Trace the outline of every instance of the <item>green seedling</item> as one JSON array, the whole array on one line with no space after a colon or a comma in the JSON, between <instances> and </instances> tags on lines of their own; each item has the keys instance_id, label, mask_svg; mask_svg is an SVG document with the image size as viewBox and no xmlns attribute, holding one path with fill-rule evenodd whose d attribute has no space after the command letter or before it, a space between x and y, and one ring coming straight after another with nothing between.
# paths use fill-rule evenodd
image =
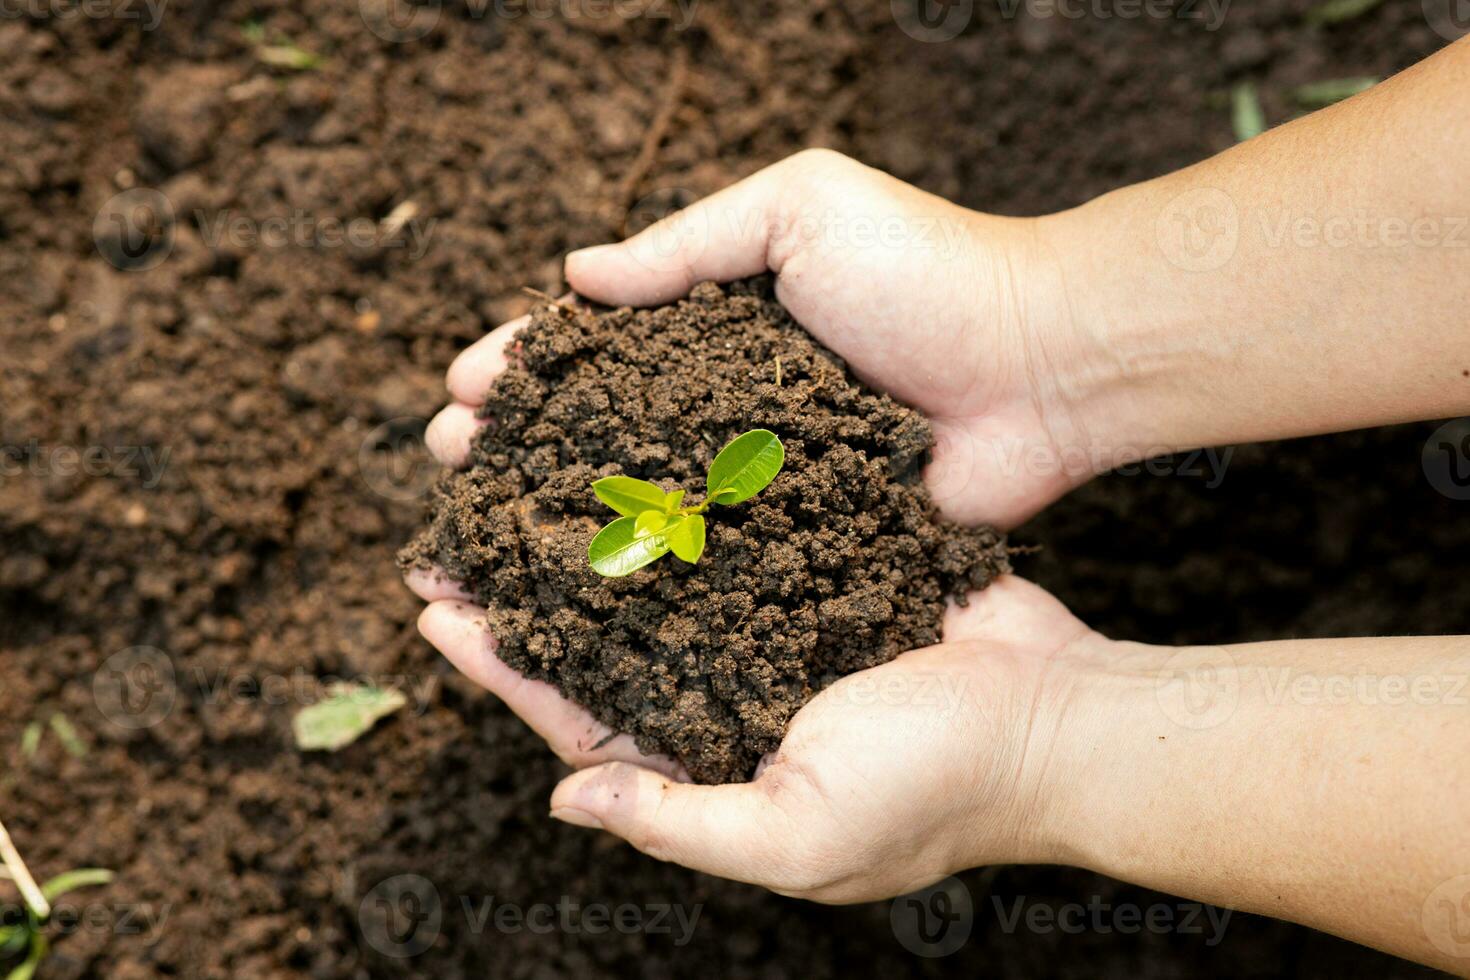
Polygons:
<instances>
[{"instance_id":1,"label":"green seedling","mask_svg":"<svg viewBox=\"0 0 1470 980\"><path fill-rule=\"evenodd\" d=\"M321 60L319 55L301 48L288 40L275 44L268 43L265 27L258 21L247 21L241 28L243 36L252 45L256 57L262 62L271 66L297 71L307 71L319 67Z\"/></svg>"},{"instance_id":2,"label":"green seedling","mask_svg":"<svg viewBox=\"0 0 1470 980\"><path fill-rule=\"evenodd\" d=\"M5 980L32 980L49 951L49 943L44 932L44 926L51 913L53 903L67 894L81 888L107 884L114 877L111 871L98 868L75 869L61 874L38 886L1 823L0 826L0 858L4 867L0 875L13 880L21 892L25 907L25 921L0 924L0 962L20 960L5 976Z\"/></svg>"},{"instance_id":3,"label":"green seedling","mask_svg":"<svg viewBox=\"0 0 1470 980\"><path fill-rule=\"evenodd\" d=\"M698 563L706 544L705 512L713 505L735 505L756 496L776 478L784 463L784 447L776 434L760 428L736 437L717 454L708 471L705 498L697 505L683 506L684 489L667 492L649 481L623 476L606 477L591 484L595 496L622 516L602 528L589 544L588 557L593 570L605 577L623 577L653 562L671 551L685 562Z\"/></svg>"},{"instance_id":4,"label":"green seedling","mask_svg":"<svg viewBox=\"0 0 1470 980\"><path fill-rule=\"evenodd\" d=\"M1300 105L1309 109L1318 109L1326 107L1356 95L1375 85L1380 79L1375 76L1363 76L1320 81L1300 86L1293 90L1293 98Z\"/></svg>"},{"instance_id":5,"label":"green seedling","mask_svg":"<svg viewBox=\"0 0 1470 980\"><path fill-rule=\"evenodd\" d=\"M1307 11L1305 19L1308 23L1316 25L1328 25L1348 21L1364 15L1381 6L1384 0L1326 0Z\"/></svg>"},{"instance_id":6,"label":"green seedling","mask_svg":"<svg viewBox=\"0 0 1470 980\"><path fill-rule=\"evenodd\" d=\"M1232 127L1238 141L1248 140L1264 132L1267 127L1264 114L1253 85L1248 82L1241 82L1231 91L1231 109Z\"/></svg>"}]
</instances>

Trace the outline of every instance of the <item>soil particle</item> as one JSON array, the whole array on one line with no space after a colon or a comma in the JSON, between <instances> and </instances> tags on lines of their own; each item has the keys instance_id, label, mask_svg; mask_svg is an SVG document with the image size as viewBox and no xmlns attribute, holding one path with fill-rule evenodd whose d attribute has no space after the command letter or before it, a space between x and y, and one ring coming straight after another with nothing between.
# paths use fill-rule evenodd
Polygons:
<instances>
[{"instance_id":1,"label":"soil particle","mask_svg":"<svg viewBox=\"0 0 1470 980\"><path fill-rule=\"evenodd\" d=\"M493 421L475 444L469 469L443 480L430 503L428 528L402 554L405 565L438 565L463 582L486 607L501 659L530 676L548 680L615 730L632 733L643 751L672 754L701 782L749 779L761 757L777 747L792 714L834 679L938 641L946 598L983 586L1008 568L1005 539L991 528L965 529L939 520L919 474L932 437L922 416L854 380L840 359L811 340L771 296L769 279L756 279L728 287L701 283L688 300L653 310L575 311L543 305L519 337L522 362L496 381L483 413ZM774 484L745 506L711 511L708 548L697 568L670 557L625 579L602 579L587 566L587 542L612 515L588 490L593 479L618 473L649 479L700 499L706 467L722 445L751 427L773 429L786 444L787 464ZM782 359L783 384L775 386L771 365Z\"/></svg>"},{"instance_id":2,"label":"soil particle","mask_svg":"<svg viewBox=\"0 0 1470 980\"><path fill-rule=\"evenodd\" d=\"M152 80L146 87L137 107L134 121L135 131L145 149L171 172L176 172L207 158L212 140L221 125L226 89L235 77L233 71L219 66L195 65L172 69Z\"/></svg>"}]
</instances>

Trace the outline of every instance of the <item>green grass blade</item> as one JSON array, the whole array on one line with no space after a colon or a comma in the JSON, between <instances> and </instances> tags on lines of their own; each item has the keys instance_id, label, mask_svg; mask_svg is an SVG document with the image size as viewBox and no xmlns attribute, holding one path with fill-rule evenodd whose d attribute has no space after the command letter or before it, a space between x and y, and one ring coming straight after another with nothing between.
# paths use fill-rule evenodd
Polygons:
<instances>
[{"instance_id":1,"label":"green grass blade","mask_svg":"<svg viewBox=\"0 0 1470 980\"><path fill-rule=\"evenodd\" d=\"M54 901L64 895L81 888L109 884L114 879L114 872L100 868L84 868L65 872L50 879L41 886L41 891L48 901Z\"/></svg>"},{"instance_id":2,"label":"green grass blade","mask_svg":"<svg viewBox=\"0 0 1470 980\"><path fill-rule=\"evenodd\" d=\"M1293 90L1293 98L1299 104L1310 109L1320 109L1351 97L1374 86L1381 79L1371 76L1327 80L1303 85Z\"/></svg>"},{"instance_id":3,"label":"green grass blade","mask_svg":"<svg viewBox=\"0 0 1470 980\"><path fill-rule=\"evenodd\" d=\"M1320 25L1334 24L1357 18L1379 7L1384 0L1327 0L1308 10L1305 18L1308 23Z\"/></svg>"},{"instance_id":4,"label":"green grass blade","mask_svg":"<svg viewBox=\"0 0 1470 980\"><path fill-rule=\"evenodd\" d=\"M67 752L75 758L84 758L88 752L87 746L70 720L60 713L54 713L49 720L49 725L60 741Z\"/></svg>"},{"instance_id":5,"label":"green grass blade","mask_svg":"<svg viewBox=\"0 0 1470 980\"><path fill-rule=\"evenodd\" d=\"M1264 115L1253 85L1248 82L1242 82L1233 88L1231 96L1233 130L1238 141L1244 141L1259 135L1267 128Z\"/></svg>"},{"instance_id":6,"label":"green grass blade","mask_svg":"<svg viewBox=\"0 0 1470 980\"><path fill-rule=\"evenodd\" d=\"M6 980L33 980L37 970L49 951L49 944L44 935L35 931L32 935L30 950L26 960L7 975Z\"/></svg>"}]
</instances>

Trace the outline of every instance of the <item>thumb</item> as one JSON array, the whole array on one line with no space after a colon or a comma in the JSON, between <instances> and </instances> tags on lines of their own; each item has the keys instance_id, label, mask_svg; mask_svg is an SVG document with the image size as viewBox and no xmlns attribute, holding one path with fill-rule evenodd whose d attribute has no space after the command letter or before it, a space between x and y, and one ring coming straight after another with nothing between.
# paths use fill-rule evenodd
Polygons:
<instances>
[{"instance_id":1,"label":"thumb","mask_svg":"<svg viewBox=\"0 0 1470 980\"><path fill-rule=\"evenodd\" d=\"M814 194L829 193L840 178L869 169L830 150L806 150L776 163L661 220L623 242L586 248L568 254L564 274L575 293L608 305L645 306L668 302L688 294L701 281L725 282L770 271L780 274L791 245L778 241L791 236L792 218Z\"/></svg>"},{"instance_id":2,"label":"thumb","mask_svg":"<svg viewBox=\"0 0 1470 980\"><path fill-rule=\"evenodd\" d=\"M708 280L723 282L767 271L767 247L777 197L770 167L664 218L623 242L586 248L568 254L564 265L567 282L577 294L608 305L648 306L668 302L688 294L695 284Z\"/></svg>"},{"instance_id":3,"label":"thumb","mask_svg":"<svg viewBox=\"0 0 1470 980\"><path fill-rule=\"evenodd\" d=\"M793 855L792 841L799 839L799 825L773 799L774 780L712 786L678 782L649 769L618 761L579 771L562 781L552 793L550 816L570 824L610 831L649 856L719 876L791 893L807 890L811 875ZM784 795L794 801L799 791Z\"/></svg>"}]
</instances>

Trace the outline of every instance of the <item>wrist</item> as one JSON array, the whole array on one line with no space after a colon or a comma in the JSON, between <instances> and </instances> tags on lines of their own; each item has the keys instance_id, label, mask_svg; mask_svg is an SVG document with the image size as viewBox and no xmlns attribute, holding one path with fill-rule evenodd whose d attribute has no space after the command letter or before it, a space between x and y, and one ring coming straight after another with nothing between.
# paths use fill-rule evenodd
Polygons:
<instances>
[{"instance_id":1,"label":"wrist","mask_svg":"<svg viewBox=\"0 0 1470 980\"><path fill-rule=\"evenodd\" d=\"M1073 421L1071 443L1087 453L1095 474L1165 453L1207 445L1190 423L1204 380L1221 373L1210 365L1217 360L1219 311L1175 302L1189 295L1188 272L1171 264L1158 228L1158 191L1150 184L1117 190L1071 210L1037 219L1037 234L1057 269L1061 302L1068 311L1072 353L1062 391L1067 417Z\"/></svg>"},{"instance_id":2,"label":"wrist","mask_svg":"<svg viewBox=\"0 0 1470 980\"><path fill-rule=\"evenodd\" d=\"M1042 723L1036 724L1026 757L1041 760L1041 774L1035 780L1035 860L1083 867L1132 881L1164 872L1170 856L1144 844L1175 817L1168 802L1189 797L1177 789L1174 763L1180 752L1202 758L1220 712L1227 706L1211 687L1216 647L1172 648L1108 639L1092 632L1084 640L1061 651L1048 667L1046 687L1038 701L1044 708Z\"/></svg>"}]
</instances>

